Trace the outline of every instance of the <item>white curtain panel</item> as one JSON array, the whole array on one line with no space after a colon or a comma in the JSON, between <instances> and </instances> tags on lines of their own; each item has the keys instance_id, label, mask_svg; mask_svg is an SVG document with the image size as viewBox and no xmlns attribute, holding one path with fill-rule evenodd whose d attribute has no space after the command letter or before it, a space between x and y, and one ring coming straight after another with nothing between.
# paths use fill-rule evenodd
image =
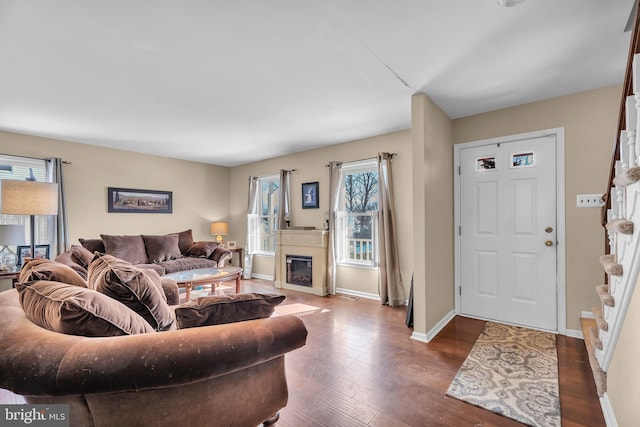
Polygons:
<instances>
[{"instance_id":1,"label":"white curtain panel","mask_svg":"<svg viewBox=\"0 0 640 427\"><path fill-rule=\"evenodd\" d=\"M243 276L244 279L251 279L253 255L258 251L259 247L258 239L259 237L258 229L259 225L258 204L258 194L257 189L258 177L251 176L249 179L248 202L247 217L247 230L246 235L244 267Z\"/></svg>"}]
</instances>

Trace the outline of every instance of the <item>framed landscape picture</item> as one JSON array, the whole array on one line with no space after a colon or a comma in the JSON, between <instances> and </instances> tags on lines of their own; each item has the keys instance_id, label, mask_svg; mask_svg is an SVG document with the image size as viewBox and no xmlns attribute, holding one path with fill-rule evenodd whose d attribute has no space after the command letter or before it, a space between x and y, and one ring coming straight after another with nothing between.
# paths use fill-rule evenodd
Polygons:
<instances>
[{"instance_id":1,"label":"framed landscape picture","mask_svg":"<svg viewBox=\"0 0 640 427\"><path fill-rule=\"evenodd\" d=\"M172 213L172 192L168 191L142 190L108 187L108 212L133 213Z\"/></svg>"},{"instance_id":2,"label":"framed landscape picture","mask_svg":"<svg viewBox=\"0 0 640 427\"><path fill-rule=\"evenodd\" d=\"M319 208L319 200L318 196L319 184L318 182L311 182L307 183L302 183L302 209L313 208Z\"/></svg>"}]
</instances>

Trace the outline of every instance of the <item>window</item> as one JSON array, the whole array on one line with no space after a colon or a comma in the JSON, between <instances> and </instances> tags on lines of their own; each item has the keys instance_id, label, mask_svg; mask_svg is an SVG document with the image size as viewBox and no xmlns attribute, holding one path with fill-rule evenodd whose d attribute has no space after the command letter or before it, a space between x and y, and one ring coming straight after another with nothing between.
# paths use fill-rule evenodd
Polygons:
<instances>
[{"instance_id":1,"label":"window","mask_svg":"<svg viewBox=\"0 0 640 427\"><path fill-rule=\"evenodd\" d=\"M338 237L338 263L363 266L375 267L377 263L378 217L378 180L377 165L374 159L342 165L343 178L341 190L339 210L337 214L336 233Z\"/></svg>"},{"instance_id":2,"label":"window","mask_svg":"<svg viewBox=\"0 0 640 427\"><path fill-rule=\"evenodd\" d=\"M46 182L45 160L2 155L0 155L0 180L35 180L41 182ZM53 226L51 218L46 216L35 216L36 244L50 244L51 240L50 235ZM23 225L25 229L25 244L30 245L30 216L26 215L8 215L0 214L0 224L12 224ZM9 246L15 252L17 250L15 246Z\"/></svg>"},{"instance_id":3,"label":"window","mask_svg":"<svg viewBox=\"0 0 640 427\"><path fill-rule=\"evenodd\" d=\"M259 253L275 255L275 245L277 225L277 218L279 210L279 175L271 175L273 176L263 177L258 179L258 198L259 214L258 240L259 244L258 249Z\"/></svg>"}]
</instances>

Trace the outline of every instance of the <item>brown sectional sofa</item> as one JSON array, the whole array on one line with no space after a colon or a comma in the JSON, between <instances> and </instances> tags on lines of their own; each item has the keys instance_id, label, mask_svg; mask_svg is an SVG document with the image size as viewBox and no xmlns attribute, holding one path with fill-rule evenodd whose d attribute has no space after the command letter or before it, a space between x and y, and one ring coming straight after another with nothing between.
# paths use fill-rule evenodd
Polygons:
<instances>
[{"instance_id":1,"label":"brown sectional sofa","mask_svg":"<svg viewBox=\"0 0 640 427\"><path fill-rule=\"evenodd\" d=\"M68 265L85 277L87 265L94 252L107 253L142 268L152 269L161 275L187 270L203 268L224 267L225 263L230 261L232 253L227 249L220 246L214 241L208 241L194 242L191 229L185 231L163 235L108 235L102 234L100 239L80 239L81 247L88 251L88 255L75 245L70 250L58 256L55 260Z\"/></svg>"},{"instance_id":2,"label":"brown sectional sofa","mask_svg":"<svg viewBox=\"0 0 640 427\"><path fill-rule=\"evenodd\" d=\"M170 307L163 300L159 275L100 252L90 261L87 281L67 265L47 260L32 260L23 267L16 289L0 292L0 345L4 349L0 364L0 387L22 396L30 404L69 404L71 426L239 426L274 425L288 398L284 361L284 354L305 345L307 332L303 322L295 316L268 317L285 296L266 294L243 294L207 297ZM175 322L167 314L175 315Z\"/></svg>"}]
</instances>

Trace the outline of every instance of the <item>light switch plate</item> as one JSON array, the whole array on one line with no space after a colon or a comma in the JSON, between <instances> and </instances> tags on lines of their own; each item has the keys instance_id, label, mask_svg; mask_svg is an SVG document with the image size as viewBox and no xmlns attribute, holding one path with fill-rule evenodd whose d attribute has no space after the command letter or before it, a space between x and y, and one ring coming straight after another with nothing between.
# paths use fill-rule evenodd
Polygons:
<instances>
[{"instance_id":1,"label":"light switch plate","mask_svg":"<svg viewBox=\"0 0 640 427\"><path fill-rule=\"evenodd\" d=\"M600 207L604 206L604 201L601 194L588 194L584 195L577 195L577 208L596 207Z\"/></svg>"}]
</instances>

